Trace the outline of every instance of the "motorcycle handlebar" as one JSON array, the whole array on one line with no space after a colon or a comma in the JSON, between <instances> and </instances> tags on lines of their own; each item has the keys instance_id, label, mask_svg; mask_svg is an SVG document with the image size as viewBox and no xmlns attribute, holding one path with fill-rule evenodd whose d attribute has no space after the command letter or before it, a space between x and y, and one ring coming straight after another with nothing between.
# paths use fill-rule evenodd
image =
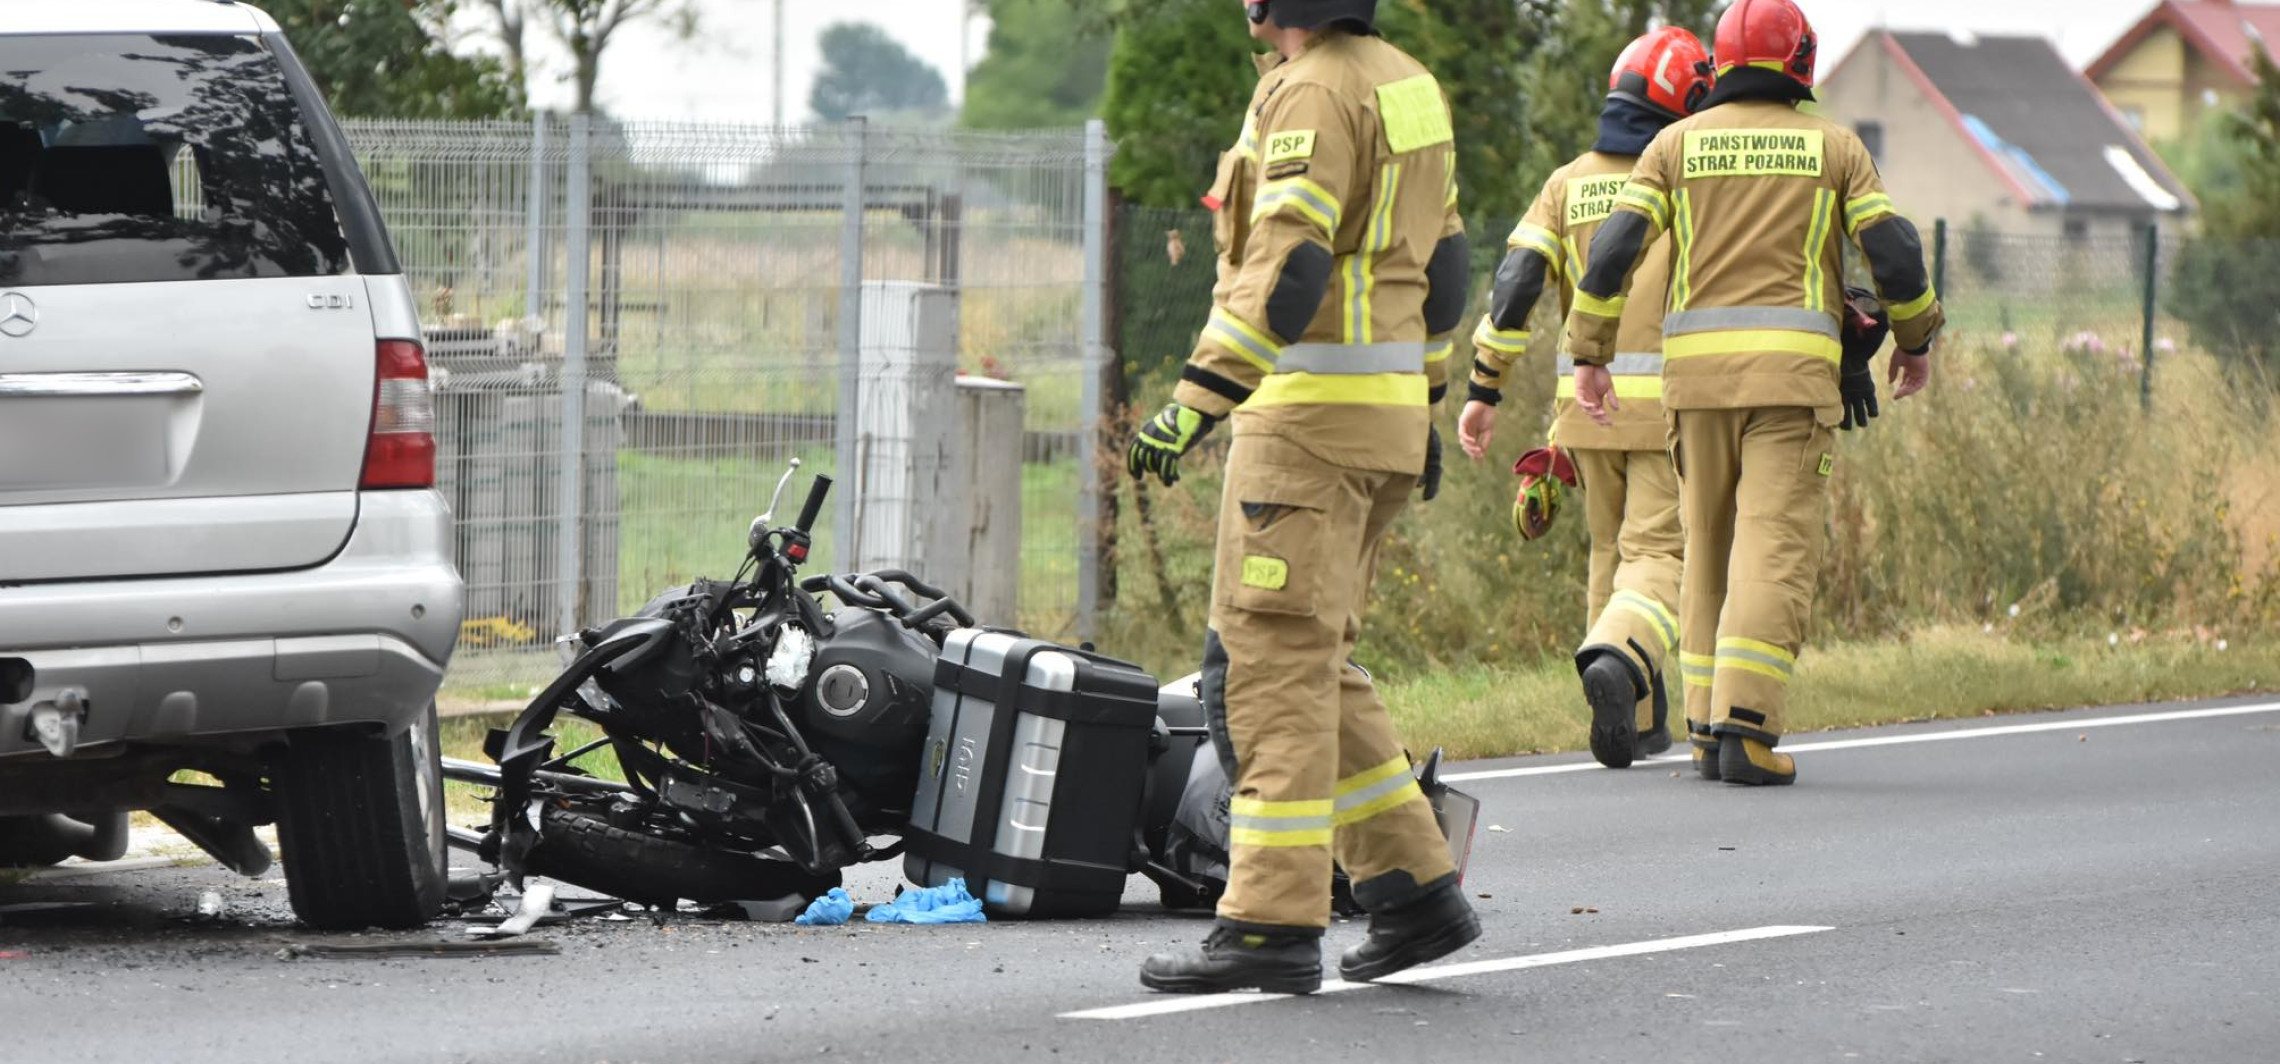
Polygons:
<instances>
[{"instance_id":1,"label":"motorcycle handlebar","mask_svg":"<svg viewBox=\"0 0 2280 1064\"><path fill-rule=\"evenodd\" d=\"M833 481L829 476L817 475L814 481L794 526L800 533L809 533L818 519Z\"/></svg>"}]
</instances>

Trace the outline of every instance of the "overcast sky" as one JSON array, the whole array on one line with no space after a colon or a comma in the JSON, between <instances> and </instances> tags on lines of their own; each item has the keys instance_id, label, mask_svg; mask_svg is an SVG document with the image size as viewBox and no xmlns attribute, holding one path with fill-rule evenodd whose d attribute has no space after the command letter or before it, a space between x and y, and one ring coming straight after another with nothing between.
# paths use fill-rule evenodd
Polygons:
<instances>
[{"instance_id":1,"label":"overcast sky","mask_svg":"<svg viewBox=\"0 0 2280 1064\"><path fill-rule=\"evenodd\" d=\"M607 56L600 93L605 107L622 117L767 122L772 117L771 0L698 0L706 24L698 42L678 42L653 29L629 30ZM2047 34L2078 65L2086 63L2151 7L2152 0L1911 0L1901 3L1878 0L1802 0L1822 36L1822 69L1827 70L1867 31L1881 24L1897 29L1958 29L1989 33ZM875 22L940 70L957 94L963 0L784 0L786 28L786 117L794 122L808 117L807 92L820 63L815 40L825 25L850 19ZM568 87L549 82L532 86L538 103L559 106L568 101ZM987 23L979 20L970 27L971 56L978 61L986 41Z\"/></svg>"}]
</instances>

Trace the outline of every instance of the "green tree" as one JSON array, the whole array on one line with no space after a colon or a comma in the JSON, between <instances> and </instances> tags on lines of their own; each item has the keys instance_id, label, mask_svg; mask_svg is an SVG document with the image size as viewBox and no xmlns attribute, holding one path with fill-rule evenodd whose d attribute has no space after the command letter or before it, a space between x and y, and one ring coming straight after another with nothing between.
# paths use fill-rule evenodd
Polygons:
<instances>
[{"instance_id":1,"label":"green tree","mask_svg":"<svg viewBox=\"0 0 2280 1064\"><path fill-rule=\"evenodd\" d=\"M1104 93L1111 36L1065 0L989 0L981 5L992 20L987 51L968 77L959 124L970 128L1029 129L1072 126L1096 115Z\"/></svg>"},{"instance_id":2,"label":"green tree","mask_svg":"<svg viewBox=\"0 0 2280 1064\"><path fill-rule=\"evenodd\" d=\"M662 21L679 39L693 39L700 25L694 0L482 0L483 6L492 14L492 29L508 54L508 68L518 84L528 85L527 45L528 25L535 19L571 54L573 67L570 77L575 89L574 110L579 113L593 112L603 56L624 27L644 21Z\"/></svg>"},{"instance_id":3,"label":"green tree","mask_svg":"<svg viewBox=\"0 0 2280 1064\"><path fill-rule=\"evenodd\" d=\"M1233 145L1241 129L1242 109L1256 86L1255 49L1236 5L1220 0L1160 0L1115 12L1115 37L1109 60L1104 117L1118 148L1111 165L1111 181L1129 200L1146 206L1193 208L1209 186L1219 154Z\"/></svg>"},{"instance_id":4,"label":"green tree","mask_svg":"<svg viewBox=\"0 0 2280 1064\"><path fill-rule=\"evenodd\" d=\"M441 34L455 7L447 0L267 0L263 8L277 20L334 111L343 116L430 119L494 118L518 110L522 101L521 85L496 59L454 55Z\"/></svg>"},{"instance_id":5,"label":"green tree","mask_svg":"<svg viewBox=\"0 0 2280 1064\"><path fill-rule=\"evenodd\" d=\"M2201 201L2201 232L2182 249L2168 290L2171 310L2187 323L2196 342L2252 370L2269 384L2280 385L2280 346L2275 346L2273 278L2280 275L2280 68L2260 45L2255 51L2259 86L2243 111L2211 119L2223 125L2222 156L2200 171L2210 179L2207 186L2196 190Z\"/></svg>"},{"instance_id":6,"label":"green tree","mask_svg":"<svg viewBox=\"0 0 2280 1064\"><path fill-rule=\"evenodd\" d=\"M942 111L947 105L948 89L942 76L877 26L869 23L837 23L826 28L819 37L824 66L818 73L810 93L810 108L823 120L836 122L861 113L874 117Z\"/></svg>"},{"instance_id":7,"label":"green tree","mask_svg":"<svg viewBox=\"0 0 2280 1064\"><path fill-rule=\"evenodd\" d=\"M1530 36L1537 42L1522 65L1515 128L1526 131L1519 149L1514 172L1529 197L1552 171L1590 148L1595 140L1610 70L1625 46L1657 25L1678 25L1694 30L1708 47L1722 0L1580 0L1562 5L1530 4ZM1525 200L1512 213L1524 210Z\"/></svg>"}]
</instances>

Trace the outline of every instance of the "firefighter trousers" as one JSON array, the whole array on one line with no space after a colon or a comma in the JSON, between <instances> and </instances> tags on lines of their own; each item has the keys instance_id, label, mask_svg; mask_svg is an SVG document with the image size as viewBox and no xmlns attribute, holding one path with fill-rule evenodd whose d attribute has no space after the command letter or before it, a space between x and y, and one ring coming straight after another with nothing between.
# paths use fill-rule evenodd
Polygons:
<instances>
[{"instance_id":1,"label":"firefighter trousers","mask_svg":"<svg viewBox=\"0 0 2280 1064\"><path fill-rule=\"evenodd\" d=\"M1369 676L1351 661L1381 541L1417 486L1415 475L1354 470L1323 462L1290 440L1262 434L1235 438L1227 465L1202 692L1217 749L1232 781L1229 883L1217 909L1222 922L1249 930L1318 934L1330 920L1333 855L1353 879L1357 899L1376 910L1402 905L1455 872L1450 851Z\"/></svg>"},{"instance_id":2,"label":"firefighter trousers","mask_svg":"<svg viewBox=\"0 0 2280 1064\"><path fill-rule=\"evenodd\" d=\"M1685 542L1679 515L1679 487L1669 454L1658 451L1571 450L1579 474L1591 540L1587 633L1581 651L1611 648L1625 655L1644 678L1663 678L1667 662L1678 652L1680 627L1677 613ZM1635 723L1642 734L1654 728L1652 696L1640 700Z\"/></svg>"},{"instance_id":3,"label":"firefighter trousers","mask_svg":"<svg viewBox=\"0 0 2280 1064\"><path fill-rule=\"evenodd\" d=\"M1808 407L1673 411L1673 458L1680 478L1686 557L1682 594L1681 670L1690 731L1739 735L1774 744L1783 735L1787 695L1805 631L1826 538L1829 477L1834 467L1833 430Z\"/></svg>"}]
</instances>

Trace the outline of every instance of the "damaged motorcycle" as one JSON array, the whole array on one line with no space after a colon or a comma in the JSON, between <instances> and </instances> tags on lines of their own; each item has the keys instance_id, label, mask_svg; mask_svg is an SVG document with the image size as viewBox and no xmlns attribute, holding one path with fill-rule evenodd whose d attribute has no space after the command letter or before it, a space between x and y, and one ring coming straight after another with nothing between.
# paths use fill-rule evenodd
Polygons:
<instances>
[{"instance_id":1,"label":"damaged motorcycle","mask_svg":"<svg viewBox=\"0 0 2280 1064\"><path fill-rule=\"evenodd\" d=\"M1227 792L1192 679L1161 688L1138 666L981 624L954 599L906 571L801 577L831 480L816 476L796 519L779 527L773 516L800 468L795 459L746 536L747 555L732 580L699 580L658 595L634 615L563 637L574 658L509 725L487 737L491 765L447 759L446 777L492 789L493 815L487 832L453 831L453 842L495 865L519 887L524 876L544 876L645 905L740 903L783 919L839 882L845 867L904 856L907 879L930 887L961 877L994 916L1101 916L1118 908L1129 875L1147 875L1170 908L1209 908L1224 887ZM1435 754L1421 780L1442 816L1461 870L1471 841L1470 800L1434 780ZM588 722L600 737L559 752L553 730L564 715Z\"/></svg>"}]
</instances>

